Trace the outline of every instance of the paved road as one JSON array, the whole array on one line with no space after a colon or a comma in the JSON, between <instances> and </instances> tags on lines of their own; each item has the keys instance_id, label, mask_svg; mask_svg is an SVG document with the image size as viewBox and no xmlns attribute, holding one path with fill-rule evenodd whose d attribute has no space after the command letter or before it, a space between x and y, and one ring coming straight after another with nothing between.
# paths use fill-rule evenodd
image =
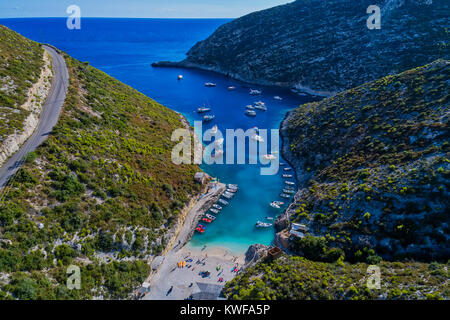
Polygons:
<instances>
[{"instance_id":1,"label":"paved road","mask_svg":"<svg viewBox=\"0 0 450 320\"><path fill-rule=\"evenodd\" d=\"M6 186L11 177L16 173L23 163L24 157L30 152L35 150L48 136L57 122L65 99L69 83L69 77L64 58L51 47L44 45L44 49L52 56L52 63L54 74L51 88L42 110L37 128L33 134L14 155L9 158L0 169L0 189Z\"/></svg>"}]
</instances>

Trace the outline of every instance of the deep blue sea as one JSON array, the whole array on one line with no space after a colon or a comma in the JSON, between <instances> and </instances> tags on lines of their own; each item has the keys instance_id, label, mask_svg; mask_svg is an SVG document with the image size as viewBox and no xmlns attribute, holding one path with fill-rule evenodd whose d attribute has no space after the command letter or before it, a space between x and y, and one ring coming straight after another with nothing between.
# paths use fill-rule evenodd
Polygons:
<instances>
[{"instance_id":1,"label":"deep blue sea","mask_svg":"<svg viewBox=\"0 0 450 320\"><path fill-rule=\"evenodd\" d=\"M35 41L51 44L80 60L85 61L172 109L184 114L193 125L193 120L198 120L202 117L193 111L202 105L209 105L216 117L212 123L205 125L206 129L216 124L225 134L225 129L248 129L256 126L261 129L278 129L281 121L287 112L305 102L311 101L311 97L299 97L286 90L248 85L214 73L194 70L157 68L150 67L152 62L163 60L177 61L183 59L187 51L198 41L207 38L215 29L230 20L218 19L122 19L88 18L81 20L81 30L67 30L65 18L34 18L32 19L0 19L0 23ZM196 246L204 245L225 247L239 254L255 243L270 244L274 238L274 229L257 229L253 226L257 220L269 222L265 217L279 215L281 211L270 207L269 203L274 200L284 200L278 196L285 184L280 174L268 177L260 175L260 165L202 165L204 170L222 182L239 184L240 190L202 235L196 234L190 244ZM245 106L259 100L264 101L269 109L265 112L259 111L255 119L244 116ZM262 95L257 97L249 95L249 88L262 90ZM218 87L210 88L204 86L205 81L216 83ZM185 77L181 82L176 79L180 73ZM228 86L235 86L236 90L228 91ZM275 95L281 96L283 100L274 100Z\"/></svg>"}]
</instances>

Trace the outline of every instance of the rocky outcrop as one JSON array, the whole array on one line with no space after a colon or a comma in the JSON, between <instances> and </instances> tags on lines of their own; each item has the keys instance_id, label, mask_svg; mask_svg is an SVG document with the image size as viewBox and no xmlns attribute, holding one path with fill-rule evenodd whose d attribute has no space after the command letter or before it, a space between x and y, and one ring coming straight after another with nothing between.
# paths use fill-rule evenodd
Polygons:
<instances>
[{"instance_id":1,"label":"rocky outcrop","mask_svg":"<svg viewBox=\"0 0 450 320\"><path fill-rule=\"evenodd\" d=\"M401 72L411 68L431 62L439 58L449 58L448 37L445 29L448 24L449 3L444 0L384 0L376 3L381 9L381 30L369 30L366 24L370 15L366 13L369 6L374 4L371 0L355 1L342 0L333 2L319 0L303 1L299 0L288 4L249 14L219 27L209 38L196 44L188 53L186 59L178 63L168 62L155 63L155 66L198 68L221 73L246 82L287 87L319 95L328 95L363 84L389 74Z\"/></svg>"},{"instance_id":2,"label":"rocky outcrop","mask_svg":"<svg viewBox=\"0 0 450 320\"><path fill-rule=\"evenodd\" d=\"M348 258L358 260L373 250L385 259L415 258L427 261L440 259L446 261L450 258L448 225L449 195L449 134L448 116L450 105L447 81L450 74L450 61L438 60L433 63L392 76L388 76L341 93L321 101L303 105L290 113L282 125L283 155L293 166L300 183L300 188L288 210L275 224L278 231L286 225L286 219L308 225L311 235L326 236L330 245L344 249Z\"/></svg>"},{"instance_id":3,"label":"rocky outcrop","mask_svg":"<svg viewBox=\"0 0 450 320\"><path fill-rule=\"evenodd\" d=\"M250 246L245 254L245 262L246 266L250 266L259 261L265 257L266 257L269 247L261 244L255 244Z\"/></svg>"},{"instance_id":4,"label":"rocky outcrop","mask_svg":"<svg viewBox=\"0 0 450 320\"><path fill-rule=\"evenodd\" d=\"M17 151L18 151L22 144L31 136L38 125L41 111L51 87L52 76L51 63L51 56L45 51L43 56L44 64L39 79L28 91L26 101L20 108L28 112L29 113L24 122L21 130L17 130L14 134L8 136L0 145L0 166L12 155Z\"/></svg>"}]
</instances>

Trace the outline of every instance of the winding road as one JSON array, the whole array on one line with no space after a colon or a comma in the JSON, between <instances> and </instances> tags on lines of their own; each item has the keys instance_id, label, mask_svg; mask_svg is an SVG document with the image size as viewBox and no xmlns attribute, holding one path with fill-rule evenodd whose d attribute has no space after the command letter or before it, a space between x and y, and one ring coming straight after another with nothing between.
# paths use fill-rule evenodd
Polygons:
<instances>
[{"instance_id":1,"label":"winding road","mask_svg":"<svg viewBox=\"0 0 450 320\"><path fill-rule=\"evenodd\" d=\"M54 74L50 91L45 102L42 110L37 128L17 152L8 159L0 169L0 189L4 188L13 175L16 173L23 163L25 157L28 153L33 151L44 142L56 124L63 106L69 84L69 77L64 58L53 48L43 44L44 49L52 56L52 66Z\"/></svg>"}]
</instances>

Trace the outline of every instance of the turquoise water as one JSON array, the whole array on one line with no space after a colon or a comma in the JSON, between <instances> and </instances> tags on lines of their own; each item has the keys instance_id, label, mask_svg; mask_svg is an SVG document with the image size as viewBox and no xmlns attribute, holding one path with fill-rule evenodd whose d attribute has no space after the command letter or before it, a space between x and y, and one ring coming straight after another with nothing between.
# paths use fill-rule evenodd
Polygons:
<instances>
[{"instance_id":1,"label":"turquoise water","mask_svg":"<svg viewBox=\"0 0 450 320\"><path fill-rule=\"evenodd\" d=\"M229 20L218 19L82 19L82 30L66 30L65 19L51 18L49 19L0 19L0 24L5 25L34 40L55 45L81 61L85 61L124 82L165 105L184 114L191 123L201 118L194 110L205 104L210 105L216 118L205 129L217 124L222 131L241 128L245 130L256 126L262 129L278 129L285 113L312 98L295 96L287 90L247 85L213 73L203 71L156 68L151 67L152 62L163 60L181 60L192 45L208 36L219 26ZM274 217L282 212L269 206L270 202L274 200L286 201L279 197L284 184L281 174L273 176L260 176L260 165L202 165L203 169L211 175L219 178L221 182L239 184L240 190L203 234L196 234L191 241L191 246L214 245L225 247L237 252L242 252L255 243L270 244L274 237L273 229L257 229L253 226L257 220L263 221L268 216ZM245 106L259 100L264 101L269 109L265 112L257 111L258 115L254 119L244 116ZM249 95L249 87L262 90L262 94L259 98ZM214 88L206 88L204 82L213 82L218 85ZM183 74L184 78L181 82L177 80L177 74ZM228 86L235 86L237 90L227 91ZM282 96L282 101L273 99L275 95Z\"/></svg>"}]
</instances>

